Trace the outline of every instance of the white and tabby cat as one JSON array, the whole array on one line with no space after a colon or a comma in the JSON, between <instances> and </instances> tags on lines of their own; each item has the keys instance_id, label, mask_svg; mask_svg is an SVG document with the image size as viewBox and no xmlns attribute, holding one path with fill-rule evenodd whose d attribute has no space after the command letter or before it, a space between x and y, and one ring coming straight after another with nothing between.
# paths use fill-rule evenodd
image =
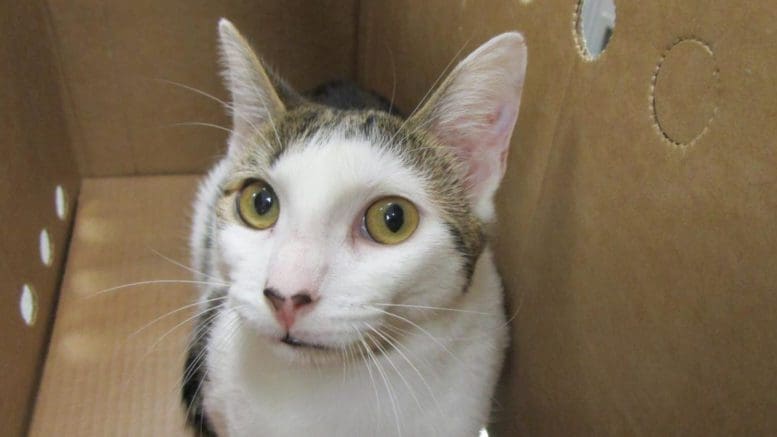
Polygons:
<instances>
[{"instance_id":1,"label":"white and tabby cat","mask_svg":"<svg viewBox=\"0 0 777 437\"><path fill-rule=\"evenodd\" d=\"M462 61L421 108L406 120L393 113L385 100L345 84L331 84L303 97L266 71L246 41L228 21L222 20L219 27L226 82L232 95L233 128L226 157L210 172L199 190L192 235L193 263L202 272L200 280L226 284L203 289L202 313L193 335L183 379L183 396L190 424L204 435L247 436L475 436L488 419L491 398L508 342L501 286L488 242L488 227L495 217L493 197L504 174L510 139L517 116L526 66L526 47L519 33L507 33L493 38Z\"/></svg>"}]
</instances>

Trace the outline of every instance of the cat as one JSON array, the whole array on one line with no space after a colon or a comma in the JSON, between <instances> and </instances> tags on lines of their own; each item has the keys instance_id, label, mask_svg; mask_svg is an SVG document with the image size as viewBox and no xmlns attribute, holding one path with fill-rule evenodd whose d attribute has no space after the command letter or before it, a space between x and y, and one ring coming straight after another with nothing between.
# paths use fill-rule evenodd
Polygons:
<instances>
[{"instance_id":1,"label":"cat","mask_svg":"<svg viewBox=\"0 0 777 437\"><path fill-rule=\"evenodd\" d=\"M425 103L405 119L385 99L345 83L328 84L307 95L300 94L263 65L246 40L228 20L218 22L225 82L231 94L232 128L225 157L204 178L196 198L191 243L193 262L204 285L199 319L192 335L184 370L182 395L189 425L202 435L241 436L476 436L489 417L490 404L508 340L502 288L489 245L489 230L495 220L494 195L505 172L509 145L518 114L526 67L527 49L521 34L513 32L495 36L458 64Z\"/></svg>"}]
</instances>

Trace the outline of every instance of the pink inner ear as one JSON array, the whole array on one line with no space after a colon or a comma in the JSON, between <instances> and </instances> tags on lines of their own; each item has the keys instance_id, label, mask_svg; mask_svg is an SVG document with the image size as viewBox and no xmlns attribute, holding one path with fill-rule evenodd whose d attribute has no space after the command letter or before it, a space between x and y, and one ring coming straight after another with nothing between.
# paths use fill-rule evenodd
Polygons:
<instances>
[{"instance_id":1,"label":"pink inner ear","mask_svg":"<svg viewBox=\"0 0 777 437\"><path fill-rule=\"evenodd\" d=\"M491 188L501 179L505 172L510 140L517 114L517 108L513 105L502 104L495 111L482 116L483 124L475 124L471 130L456 138L451 138L451 142L459 156L467 164L467 173L466 186L471 193L476 195L481 194L484 189ZM467 126L466 117L453 123Z\"/></svg>"}]
</instances>

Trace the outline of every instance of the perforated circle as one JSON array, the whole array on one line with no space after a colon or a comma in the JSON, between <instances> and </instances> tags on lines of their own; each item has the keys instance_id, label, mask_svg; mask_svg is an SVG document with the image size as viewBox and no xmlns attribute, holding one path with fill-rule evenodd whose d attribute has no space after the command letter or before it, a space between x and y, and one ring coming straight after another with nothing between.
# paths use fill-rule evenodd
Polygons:
<instances>
[{"instance_id":1,"label":"perforated circle","mask_svg":"<svg viewBox=\"0 0 777 437\"><path fill-rule=\"evenodd\" d=\"M683 38L671 46L658 62L654 76L651 102L655 126L665 139L678 146L687 146L693 143L705 133L717 113L717 99L719 84L719 75L713 51L709 44L694 38Z\"/></svg>"}]
</instances>

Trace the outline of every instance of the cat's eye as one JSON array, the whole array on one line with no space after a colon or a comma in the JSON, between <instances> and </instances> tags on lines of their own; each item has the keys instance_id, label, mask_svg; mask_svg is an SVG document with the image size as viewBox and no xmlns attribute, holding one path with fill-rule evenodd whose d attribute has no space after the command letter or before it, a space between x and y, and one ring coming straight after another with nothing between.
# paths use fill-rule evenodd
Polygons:
<instances>
[{"instance_id":1,"label":"cat's eye","mask_svg":"<svg viewBox=\"0 0 777 437\"><path fill-rule=\"evenodd\" d=\"M242 220L248 225L257 229L266 229L274 225L278 218L280 210L280 206L276 195L270 185L261 180L255 180L246 184L241 190L237 198L237 210Z\"/></svg>"},{"instance_id":2,"label":"cat's eye","mask_svg":"<svg viewBox=\"0 0 777 437\"><path fill-rule=\"evenodd\" d=\"M387 197L379 199L375 202L367 209L364 220L364 224L367 232L372 239L378 243L390 245L397 244L402 242L409 238L418 226L419 218L418 212L415 206L409 201L400 197Z\"/></svg>"}]
</instances>

